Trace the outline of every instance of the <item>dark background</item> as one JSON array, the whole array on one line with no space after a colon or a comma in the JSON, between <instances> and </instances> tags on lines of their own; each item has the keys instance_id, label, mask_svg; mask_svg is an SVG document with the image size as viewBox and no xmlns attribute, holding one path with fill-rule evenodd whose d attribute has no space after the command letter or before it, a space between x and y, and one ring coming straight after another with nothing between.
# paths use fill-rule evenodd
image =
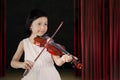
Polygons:
<instances>
[{"instance_id":1,"label":"dark background","mask_svg":"<svg viewBox=\"0 0 120 80\"><path fill-rule=\"evenodd\" d=\"M26 34L25 22L27 17L27 16L31 10L31 9L36 8L40 9L44 11L48 14L49 18L49 23L48 32L49 36L51 36L57 28L61 22L62 21L64 21L64 23L60 30L59 31L55 36L54 38L55 42L59 43L65 46L67 51L73 54L74 40L74 0L6 0L6 6L7 26L6 30L7 34L7 64L7 68L11 68L10 66L10 62L17 48L19 41L20 41L24 38L27 37ZM66 63L64 67L71 67L67 65Z\"/></svg>"}]
</instances>

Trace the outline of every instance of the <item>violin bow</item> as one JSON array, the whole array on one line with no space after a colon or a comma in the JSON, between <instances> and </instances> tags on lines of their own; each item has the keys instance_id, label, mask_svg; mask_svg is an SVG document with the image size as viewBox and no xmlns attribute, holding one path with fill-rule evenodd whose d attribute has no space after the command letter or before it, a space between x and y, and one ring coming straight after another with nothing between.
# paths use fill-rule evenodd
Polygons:
<instances>
[{"instance_id":1,"label":"violin bow","mask_svg":"<svg viewBox=\"0 0 120 80\"><path fill-rule=\"evenodd\" d=\"M61 27L63 23L63 20L61 23L54 33L50 38L45 45L48 43L49 43L50 39L52 39ZM44 51L45 47L44 47L39 54L35 59L34 61L36 61L42 52Z\"/></svg>"},{"instance_id":2,"label":"violin bow","mask_svg":"<svg viewBox=\"0 0 120 80\"><path fill-rule=\"evenodd\" d=\"M48 43L49 43L50 39L52 39L56 34L63 24L63 22L62 20L59 26L54 33L50 38L45 45ZM37 60L41 54L45 49L45 47L44 47L35 59L34 62L37 61ZM27 68L23 74L23 77L27 75L29 71Z\"/></svg>"}]
</instances>

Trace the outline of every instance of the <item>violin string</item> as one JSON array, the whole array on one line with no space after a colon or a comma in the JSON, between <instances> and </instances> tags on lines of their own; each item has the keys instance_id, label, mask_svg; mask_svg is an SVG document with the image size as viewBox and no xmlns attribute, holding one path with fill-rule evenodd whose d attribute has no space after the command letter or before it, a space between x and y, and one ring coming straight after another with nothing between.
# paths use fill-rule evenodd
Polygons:
<instances>
[{"instance_id":1,"label":"violin string","mask_svg":"<svg viewBox=\"0 0 120 80\"><path fill-rule=\"evenodd\" d=\"M61 51L65 53L63 54L69 54L69 52L68 52L64 49L63 48L63 47L58 44L54 43L51 44L53 45L59 49Z\"/></svg>"}]
</instances>

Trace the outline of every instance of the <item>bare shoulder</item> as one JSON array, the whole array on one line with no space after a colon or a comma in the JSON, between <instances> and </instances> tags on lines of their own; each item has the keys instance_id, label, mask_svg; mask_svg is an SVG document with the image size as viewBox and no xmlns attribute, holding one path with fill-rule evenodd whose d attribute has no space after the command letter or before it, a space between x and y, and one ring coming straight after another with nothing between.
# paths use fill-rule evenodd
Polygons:
<instances>
[{"instance_id":1,"label":"bare shoulder","mask_svg":"<svg viewBox=\"0 0 120 80\"><path fill-rule=\"evenodd\" d=\"M22 39L19 43L18 47L24 48L23 47L23 41Z\"/></svg>"},{"instance_id":2,"label":"bare shoulder","mask_svg":"<svg viewBox=\"0 0 120 80\"><path fill-rule=\"evenodd\" d=\"M18 47L19 47L23 48L24 44L24 40L28 39L26 38L24 39L22 39L19 43Z\"/></svg>"},{"instance_id":3,"label":"bare shoulder","mask_svg":"<svg viewBox=\"0 0 120 80\"><path fill-rule=\"evenodd\" d=\"M24 39L20 41L17 48L16 52L19 53L23 52L24 48L24 44L23 41Z\"/></svg>"},{"instance_id":4,"label":"bare shoulder","mask_svg":"<svg viewBox=\"0 0 120 80\"><path fill-rule=\"evenodd\" d=\"M18 45L17 49L14 55L12 60L17 60L18 61L23 53L24 50L23 45L23 40L21 40Z\"/></svg>"}]
</instances>

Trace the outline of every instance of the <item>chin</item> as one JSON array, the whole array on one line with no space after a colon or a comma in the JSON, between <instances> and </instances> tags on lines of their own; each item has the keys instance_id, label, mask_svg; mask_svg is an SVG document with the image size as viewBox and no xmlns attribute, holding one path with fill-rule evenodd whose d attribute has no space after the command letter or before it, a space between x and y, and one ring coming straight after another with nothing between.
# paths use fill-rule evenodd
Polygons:
<instances>
[{"instance_id":1,"label":"chin","mask_svg":"<svg viewBox=\"0 0 120 80\"><path fill-rule=\"evenodd\" d=\"M38 36L43 36L45 34L38 34Z\"/></svg>"}]
</instances>

